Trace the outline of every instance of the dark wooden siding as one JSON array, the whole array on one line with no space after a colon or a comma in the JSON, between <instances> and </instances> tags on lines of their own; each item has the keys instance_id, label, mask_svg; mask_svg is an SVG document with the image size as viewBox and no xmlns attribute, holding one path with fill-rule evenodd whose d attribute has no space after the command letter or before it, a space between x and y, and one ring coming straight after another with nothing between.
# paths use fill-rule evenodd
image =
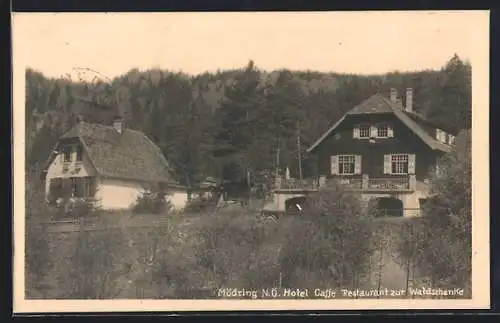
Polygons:
<instances>
[{"instance_id":1,"label":"dark wooden siding","mask_svg":"<svg viewBox=\"0 0 500 323\"><path fill-rule=\"evenodd\" d=\"M318 164L318 175L325 175L330 176L330 156L342 154L362 155L362 173L367 174L371 177L379 177L388 176L383 174L384 168L384 155L400 153L415 154L416 158L416 170L417 180L423 180L428 174L429 168L435 161L438 155L435 151L433 151L415 134L393 115L362 115L358 116L348 116L336 131L329 136L318 148L315 153ZM357 139L353 138L353 126L360 123L375 124L385 122L393 126L394 138L385 138L375 139L375 143L370 143L368 139Z\"/></svg>"}]
</instances>

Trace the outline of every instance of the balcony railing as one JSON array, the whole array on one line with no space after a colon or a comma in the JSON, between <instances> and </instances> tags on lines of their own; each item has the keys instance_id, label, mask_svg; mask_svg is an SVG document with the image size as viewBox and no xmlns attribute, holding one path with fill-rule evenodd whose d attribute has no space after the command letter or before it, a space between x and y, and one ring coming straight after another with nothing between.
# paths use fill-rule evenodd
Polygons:
<instances>
[{"instance_id":1,"label":"balcony railing","mask_svg":"<svg viewBox=\"0 0 500 323\"><path fill-rule=\"evenodd\" d=\"M390 191L399 190L406 190L410 189L409 181L409 177L398 177L396 178L368 178L367 188L375 190L386 190Z\"/></svg>"},{"instance_id":2,"label":"balcony railing","mask_svg":"<svg viewBox=\"0 0 500 323\"><path fill-rule=\"evenodd\" d=\"M347 189L352 189L356 190L364 188L363 187L363 178L361 177L340 177L336 178L337 182ZM327 180L323 183L325 184L329 181Z\"/></svg>"},{"instance_id":3,"label":"balcony railing","mask_svg":"<svg viewBox=\"0 0 500 323\"><path fill-rule=\"evenodd\" d=\"M277 188L282 189L318 189L319 185L318 180L314 178L305 179L299 180L301 179L289 178L291 179L282 178L280 182L280 183L277 184Z\"/></svg>"},{"instance_id":4,"label":"balcony railing","mask_svg":"<svg viewBox=\"0 0 500 323\"><path fill-rule=\"evenodd\" d=\"M367 175L361 175L359 176L342 176L330 178L312 178L302 180L291 178L287 179L283 177L277 179L276 186L277 189L288 190L286 189L297 190L301 189L306 190L317 189L326 185L332 181L336 181L348 190L365 191L369 192L372 191L378 192L397 191L408 191L415 190L416 186L416 180L415 175L399 176L397 177L371 178Z\"/></svg>"}]
</instances>

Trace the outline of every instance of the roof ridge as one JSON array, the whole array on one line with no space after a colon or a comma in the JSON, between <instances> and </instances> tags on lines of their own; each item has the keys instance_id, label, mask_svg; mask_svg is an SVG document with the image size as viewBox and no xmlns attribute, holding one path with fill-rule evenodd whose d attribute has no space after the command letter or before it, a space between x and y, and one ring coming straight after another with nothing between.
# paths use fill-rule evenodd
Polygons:
<instances>
[{"instance_id":1,"label":"roof ridge","mask_svg":"<svg viewBox=\"0 0 500 323\"><path fill-rule=\"evenodd\" d=\"M395 110L399 110L404 111L402 104L402 102L400 106L397 102L393 102L390 98L388 98L381 94L379 94L387 105L392 109Z\"/></svg>"},{"instance_id":2,"label":"roof ridge","mask_svg":"<svg viewBox=\"0 0 500 323\"><path fill-rule=\"evenodd\" d=\"M57 143L66 138L76 138L81 141L88 156L89 160L99 175L128 179L136 179L142 181L158 181L172 184L178 182L174 180L173 169L158 145L149 138L144 132L133 129L125 129L120 136L112 126L100 123L84 122L86 123L73 125L65 137L59 139ZM78 131L81 126L82 132Z\"/></svg>"},{"instance_id":3,"label":"roof ridge","mask_svg":"<svg viewBox=\"0 0 500 323\"><path fill-rule=\"evenodd\" d=\"M449 150L448 146L436 140L425 131L420 124L411 117L404 112L406 112L401 103L394 102L388 98L377 92L350 110L332 126L312 145L306 150L311 153L324 140L342 123L347 115L356 115L352 111L361 106L366 102L370 100L382 98L381 103L389 107L388 111L384 111L384 113L392 113L411 130L424 142L433 149L439 149L445 152ZM378 104L380 104L379 100Z\"/></svg>"}]
</instances>

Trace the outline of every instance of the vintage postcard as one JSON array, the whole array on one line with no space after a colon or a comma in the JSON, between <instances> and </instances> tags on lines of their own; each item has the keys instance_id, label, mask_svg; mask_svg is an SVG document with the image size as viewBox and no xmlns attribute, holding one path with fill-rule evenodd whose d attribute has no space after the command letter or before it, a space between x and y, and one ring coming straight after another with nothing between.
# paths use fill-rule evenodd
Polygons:
<instances>
[{"instance_id":1,"label":"vintage postcard","mask_svg":"<svg viewBox=\"0 0 500 323\"><path fill-rule=\"evenodd\" d=\"M488 153L489 65L489 11L400 12L91 13L13 13L14 227L14 313L132 311L442 309L489 309L489 157Z\"/></svg>"}]
</instances>

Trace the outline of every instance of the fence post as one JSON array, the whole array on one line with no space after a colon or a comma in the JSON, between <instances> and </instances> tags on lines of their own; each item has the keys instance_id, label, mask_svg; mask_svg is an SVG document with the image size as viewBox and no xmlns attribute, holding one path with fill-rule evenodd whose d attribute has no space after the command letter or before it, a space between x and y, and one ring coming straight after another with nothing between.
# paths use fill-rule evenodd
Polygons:
<instances>
[{"instance_id":1,"label":"fence post","mask_svg":"<svg viewBox=\"0 0 500 323\"><path fill-rule=\"evenodd\" d=\"M83 235L85 231L85 220L83 216L80 216L79 219L79 230L81 235L82 241L83 243Z\"/></svg>"},{"instance_id":2,"label":"fence post","mask_svg":"<svg viewBox=\"0 0 500 323\"><path fill-rule=\"evenodd\" d=\"M410 271L411 264L411 260L413 257L413 253L414 251L412 247L413 243L412 244L413 234L412 225L408 223L407 229L408 227L408 233L406 236L407 241L408 239L408 243L410 254L407 259L406 278L406 296L408 296L409 289Z\"/></svg>"},{"instance_id":3,"label":"fence post","mask_svg":"<svg viewBox=\"0 0 500 323\"><path fill-rule=\"evenodd\" d=\"M82 251L85 247L86 249L85 233L85 229L84 225L85 225L84 219L81 215L78 220L79 227L78 236L78 241L80 249ZM86 274L82 275L81 274L79 290L78 292L83 294L87 293L86 292L87 277ZM83 253L80 252L79 256L81 257ZM78 264L80 261L80 259L78 259Z\"/></svg>"},{"instance_id":4,"label":"fence post","mask_svg":"<svg viewBox=\"0 0 500 323\"><path fill-rule=\"evenodd\" d=\"M368 174L363 174L362 177L362 189L364 190L368 189L369 185L369 178Z\"/></svg>"},{"instance_id":5,"label":"fence post","mask_svg":"<svg viewBox=\"0 0 500 323\"><path fill-rule=\"evenodd\" d=\"M380 292L382 280L382 270L383 258L384 242L385 238L383 237L386 235L383 235L380 242L380 249L379 266L378 285L378 293L377 298L380 298Z\"/></svg>"}]
</instances>

